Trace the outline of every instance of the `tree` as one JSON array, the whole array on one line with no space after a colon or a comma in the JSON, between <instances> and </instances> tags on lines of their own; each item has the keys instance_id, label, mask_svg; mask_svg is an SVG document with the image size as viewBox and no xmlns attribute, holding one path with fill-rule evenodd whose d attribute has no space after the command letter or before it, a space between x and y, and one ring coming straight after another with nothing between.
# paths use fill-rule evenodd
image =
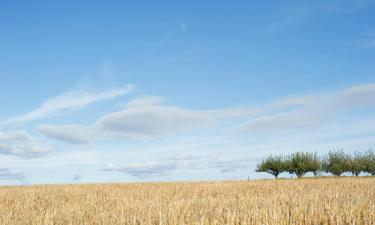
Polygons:
<instances>
[{"instance_id":1,"label":"tree","mask_svg":"<svg viewBox=\"0 0 375 225\"><path fill-rule=\"evenodd\" d=\"M279 175L287 170L286 164L283 156L268 156L260 162L257 166L256 172L266 172L271 174L277 179Z\"/></svg>"},{"instance_id":2,"label":"tree","mask_svg":"<svg viewBox=\"0 0 375 225\"><path fill-rule=\"evenodd\" d=\"M359 153L357 152L353 155L355 156L349 156L348 159L348 169L353 175L357 177L363 171L365 171L365 164L364 160L365 158Z\"/></svg>"},{"instance_id":3,"label":"tree","mask_svg":"<svg viewBox=\"0 0 375 225\"><path fill-rule=\"evenodd\" d=\"M330 173L336 176L340 176L343 173L349 171L348 161L349 157L347 154L346 154L341 150L339 151L331 151L329 152L327 157L324 160L322 164L322 167L325 172Z\"/></svg>"},{"instance_id":4,"label":"tree","mask_svg":"<svg viewBox=\"0 0 375 225\"><path fill-rule=\"evenodd\" d=\"M365 153L363 157L364 171L372 175L373 176L375 176L375 152L371 149Z\"/></svg>"},{"instance_id":5,"label":"tree","mask_svg":"<svg viewBox=\"0 0 375 225\"><path fill-rule=\"evenodd\" d=\"M308 153L300 152L296 152L298 153L294 153L288 157L287 164L287 169L290 174L294 174L299 178L303 177L308 171L308 166L310 159L309 160L309 155Z\"/></svg>"},{"instance_id":6,"label":"tree","mask_svg":"<svg viewBox=\"0 0 375 225\"><path fill-rule=\"evenodd\" d=\"M314 176L317 176L317 174L321 167L319 158L316 153L298 152L294 153L288 157L287 164L287 169L290 174L294 174L299 178L303 177L306 173L311 172L313 172Z\"/></svg>"},{"instance_id":7,"label":"tree","mask_svg":"<svg viewBox=\"0 0 375 225\"><path fill-rule=\"evenodd\" d=\"M321 161L319 157L316 152L314 153L309 157L311 157L310 162L308 167L308 171L313 173L315 177L317 177L322 165L321 166Z\"/></svg>"}]
</instances>

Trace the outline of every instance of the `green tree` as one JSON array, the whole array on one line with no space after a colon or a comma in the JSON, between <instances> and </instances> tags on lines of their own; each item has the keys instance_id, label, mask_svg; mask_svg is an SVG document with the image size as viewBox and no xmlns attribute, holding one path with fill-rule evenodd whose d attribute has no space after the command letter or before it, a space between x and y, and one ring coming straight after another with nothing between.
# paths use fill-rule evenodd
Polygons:
<instances>
[{"instance_id":1,"label":"green tree","mask_svg":"<svg viewBox=\"0 0 375 225\"><path fill-rule=\"evenodd\" d=\"M355 156L349 156L348 159L348 169L353 175L357 177L361 172L366 170L365 163L365 157L361 154L357 152L353 155Z\"/></svg>"},{"instance_id":2,"label":"green tree","mask_svg":"<svg viewBox=\"0 0 375 225\"><path fill-rule=\"evenodd\" d=\"M300 152L299 152L291 154L288 158L287 163L287 167L288 171L290 174L294 174L299 178L303 177L306 173L311 172L315 175L316 177L321 166L319 158L317 154L316 153Z\"/></svg>"},{"instance_id":3,"label":"green tree","mask_svg":"<svg viewBox=\"0 0 375 225\"><path fill-rule=\"evenodd\" d=\"M271 174L277 179L279 175L287 170L287 167L283 156L268 156L260 162L257 166L256 172L266 172Z\"/></svg>"},{"instance_id":4,"label":"green tree","mask_svg":"<svg viewBox=\"0 0 375 225\"><path fill-rule=\"evenodd\" d=\"M323 160L322 167L323 171L330 173L336 176L340 176L343 173L349 171L348 160L349 162L349 156L346 154L341 150L339 151L331 151L329 152L327 157Z\"/></svg>"},{"instance_id":5,"label":"green tree","mask_svg":"<svg viewBox=\"0 0 375 225\"><path fill-rule=\"evenodd\" d=\"M321 169L321 162L320 158L316 152L310 155L310 162L308 166L308 171L313 173L315 177L317 177L319 172Z\"/></svg>"},{"instance_id":6,"label":"green tree","mask_svg":"<svg viewBox=\"0 0 375 225\"><path fill-rule=\"evenodd\" d=\"M301 152L298 152L291 154L288 158L286 162L287 162L287 169L290 174L294 174L299 178L303 177L308 171L308 165L310 162L309 153Z\"/></svg>"},{"instance_id":7,"label":"green tree","mask_svg":"<svg viewBox=\"0 0 375 225\"><path fill-rule=\"evenodd\" d=\"M373 176L375 176L375 152L371 149L365 153L363 157L364 169L364 171L372 175Z\"/></svg>"}]
</instances>

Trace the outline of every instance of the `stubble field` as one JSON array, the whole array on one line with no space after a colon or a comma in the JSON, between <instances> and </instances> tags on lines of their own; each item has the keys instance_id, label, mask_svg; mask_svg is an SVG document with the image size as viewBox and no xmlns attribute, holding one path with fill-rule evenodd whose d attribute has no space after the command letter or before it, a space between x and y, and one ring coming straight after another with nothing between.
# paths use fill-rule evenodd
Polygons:
<instances>
[{"instance_id":1,"label":"stubble field","mask_svg":"<svg viewBox=\"0 0 375 225\"><path fill-rule=\"evenodd\" d=\"M105 225L120 224L158 225L211 224L267 224L271 225L282 224L375 224L375 178L333 178L253 181L201 182L181 183L152 183L116 184L58 185L50 185L15 187L0 187L0 224L31 224L40 225L59 224L90 225L101 224Z\"/></svg>"}]
</instances>

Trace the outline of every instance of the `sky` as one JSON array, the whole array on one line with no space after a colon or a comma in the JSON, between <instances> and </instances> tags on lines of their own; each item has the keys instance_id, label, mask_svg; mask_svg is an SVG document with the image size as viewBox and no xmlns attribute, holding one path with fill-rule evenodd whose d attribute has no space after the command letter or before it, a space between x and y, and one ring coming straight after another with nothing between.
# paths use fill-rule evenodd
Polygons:
<instances>
[{"instance_id":1,"label":"sky","mask_svg":"<svg viewBox=\"0 0 375 225\"><path fill-rule=\"evenodd\" d=\"M67 183L81 183L250 179L271 178L271 175L255 173L255 165L264 157L271 154L286 154L297 151L307 151L322 154L335 149L343 149L349 153L375 148L375 0L348 0L202 1L16 1L0 1L0 185Z\"/></svg>"}]
</instances>

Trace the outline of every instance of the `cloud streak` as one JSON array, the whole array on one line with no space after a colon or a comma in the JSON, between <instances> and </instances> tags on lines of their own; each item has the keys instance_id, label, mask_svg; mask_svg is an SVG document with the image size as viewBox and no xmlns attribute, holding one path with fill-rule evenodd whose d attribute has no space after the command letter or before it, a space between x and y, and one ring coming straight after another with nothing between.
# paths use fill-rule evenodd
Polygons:
<instances>
[{"instance_id":1,"label":"cloud streak","mask_svg":"<svg viewBox=\"0 0 375 225\"><path fill-rule=\"evenodd\" d=\"M57 126L47 125L41 125L38 127L38 131L42 133L46 136L50 138L55 139L71 144L84 144L88 142L91 135L89 134L92 132L88 129L82 126L76 125L61 125Z\"/></svg>"},{"instance_id":2,"label":"cloud streak","mask_svg":"<svg viewBox=\"0 0 375 225\"><path fill-rule=\"evenodd\" d=\"M25 158L31 158L41 156L46 154L50 152L50 147L39 143L25 131L16 131L14 132L8 132L6 133L0 132L0 154L9 155L19 156Z\"/></svg>"},{"instance_id":3,"label":"cloud streak","mask_svg":"<svg viewBox=\"0 0 375 225\"><path fill-rule=\"evenodd\" d=\"M131 139L143 139L166 135L174 134L190 130L194 128L206 126L210 121L210 117L206 113L187 109L179 107L162 104L162 99L155 97L147 97L134 100L127 105L124 110L106 115L98 120L94 126L97 131L104 134L116 137L121 137Z\"/></svg>"},{"instance_id":4,"label":"cloud streak","mask_svg":"<svg viewBox=\"0 0 375 225\"><path fill-rule=\"evenodd\" d=\"M225 121L232 120L231 125L238 131L243 133L272 132L307 129L318 127L333 121L338 117L346 116L353 110L365 110L375 106L375 84L370 84L355 86L334 92L285 98L257 107L243 107L203 110L194 110L166 104L162 98L153 96L138 98L129 102L123 109L103 116L90 126L85 127L77 125L42 125L38 129L47 136L58 140L73 144L87 143L91 139L109 137L130 140L142 140L187 133L216 126ZM234 131L230 126L225 128Z\"/></svg>"},{"instance_id":5,"label":"cloud streak","mask_svg":"<svg viewBox=\"0 0 375 225\"><path fill-rule=\"evenodd\" d=\"M131 85L127 85L127 86L120 88L113 89L108 91L96 92L92 93L84 90L77 90L69 91L59 96L49 99L44 102L37 108L23 115L18 116L2 122L0 124L6 124L23 123L33 121L39 119L44 118L61 113L74 109L81 108L98 101L108 100L111 99L128 94L135 88Z\"/></svg>"},{"instance_id":6,"label":"cloud streak","mask_svg":"<svg viewBox=\"0 0 375 225\"><path fill-rule=\"evenodd\" d=\"M349 88L336 92L311 96L308 96L300 98L301 104L291 109L285 109L284 111L254 118L242 129L247 132L272 131L276 131L295 130L312 128L321 126L322 125L333 121L338 116L343 116L351 110L364 110L370 107L375 107L375 84L367 84Z\"/></svg>"},{"instance_id":7,"label":"cloud streak","mask_svg":"<svg viewBox=\"0 0 375 225\"><path fill-rule=\"evenodd\" d=\"M26 178L24 174L22 173L13 171L8 168L0 168L0 180L13 181L21 181L25 179Z\"/></svg>"},{"instance_id":8,"label":"cloud streak","mask_svg":"<svg viewBox=\"0 0 375 225\"><path fill-rule=\"evenodd\" d=\"M304 1L286 0L282 1L281 8L281 13L274 18L274 22L269 25L264 31L268 34L273 34L285 30L289 29L296 26L301 25L306 22L313 18L334 14L348 14L355 13L363 9L371 7L375 5L375 0L348 0L344 1L340 0L335 1Z\"/></svg>"},{"instance_id":9,"label":"cloud streak","mask_svg":"<svg viewBox=\"0 0 375 225\"><path fill-rule=\"evenodd\" d=\"M209 167L214 169L218 169L221 173L228 173L235 172L239 170L250 170L250 163L248 163L255 160L253 159L220 159L216 160L213 160L213 161L209 163Z\"/></svg>"},{"instance_id":10,"label":"cloud streak","mask_svg":"<svg viewBox=\"0 0 375 225\"><path fill-rule=\"evenodd\" d=\"M217 170L221 173L230 173L235 172L241 170L250 170L251 162L254 162L254 158L244 157L246 158L219 158L215 155L179 155L181 156L170 157L163 159L159 161L153 161L142 163L129 164L124 166L120 166L116 164L109 164L101 171L108 172L116 172L125 173L131 176L142 179L159 177L172 175L175 171L184 171L184 173L193 172L197 172L208 169L212 169Z\"/></svg>"},{"instance_id":11,"label":"cloud streak","mask_svg":"<svg viewBox=\"0 0 375 225\"><path fill-rule=\"evenodd\" d=\"M177 170L178 166L177 163L165 162L167 163L155 162L146 162L148 163L143 163L131 164L124 166L119 166L111 164L106 167L107 168L102 169L102 171L110 171L123 172L134 177L139 178L150 178L156 176L166 176L170 174L174 171Z\"/></svg>"}]
</instances>

